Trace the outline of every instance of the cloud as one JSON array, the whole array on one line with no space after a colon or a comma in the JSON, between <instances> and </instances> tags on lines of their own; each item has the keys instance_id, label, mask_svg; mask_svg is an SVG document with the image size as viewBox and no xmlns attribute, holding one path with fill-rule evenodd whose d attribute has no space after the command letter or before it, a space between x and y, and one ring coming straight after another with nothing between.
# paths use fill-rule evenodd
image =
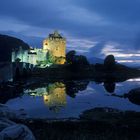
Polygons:
<instances>
[{"instance_id":1,"label":"cloud","mask_svg":"<svg viewBox=\"0 0 140 140\"><path fill-rule=\"evenodd\" d=\"M15 32L18 34L22 34L27 37L33 37L44 38L51 32L55 29L58 29L67 39L68 45L68 49L75 49L82 53L89 51L89 55L95 54L93 55L100 57L104 55L103 50L107 49L110 44L114 46L114 50L119 53L133 52L140 49L140 31L139 27L140 21L140 7L139 9L140 1L138 0L133 1L131 0L119 0L115 1L109 0L63 0L53 0L49 1L45 0L37 1L39 0L15 0L13 1L5 0L1 1L0 8L0 31L10 31ZM121 52L117 51L121 48Z\"/></svg>"},{"instance_id":2,"label":"cloud","mask_svg":"<svg viewBox=\"0 0 140 140\"><path fill-rule=\"evenodd\" d=\"M139 15L140 11L139 4L140 6L140 1L138 0L133 1L131 0L119 0L115 1L109 0L93 0L95 1L87 0L79 0L74 2L79 6L81 6L88 9L89 10L93 12L96 12L101 15L107 19L109 19L110 22L115 22L120 23L124 22L125 24L134 23L140 22Z\"/></svg>"},{"instance_id":3,"label":"cloud","mask_svg":"<svg viewBox=\"0 0 140 140\"><path fill-rule=\"evenodd\" d=\"M68 46L67 44L67 49L68 51L72 50L76 50L77 52L78 54L78 52L81 53L89 52L90 48L97 43L96 42L96 41L85 39L87 38L83 39L85 38L81 39L69 37L69 39L67 41Z\"/></svg>"}]
</instances>

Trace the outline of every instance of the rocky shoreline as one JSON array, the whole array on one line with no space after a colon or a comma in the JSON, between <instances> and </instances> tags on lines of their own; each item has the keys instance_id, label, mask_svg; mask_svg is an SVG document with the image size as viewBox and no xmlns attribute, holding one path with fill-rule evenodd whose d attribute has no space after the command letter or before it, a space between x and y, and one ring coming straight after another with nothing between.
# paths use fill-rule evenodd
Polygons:
<instances>
[{"instance_id":1,"label":"rocky shoreline","mask_svg":"<svg viewBox=\"0 0 140 140\"><path fill-rule=\"evenodd\" d=\"M25 118L25 114L24 110L20 109L22 110L15 110L9 109L6 105L0 104L0 140L35 140L35 138L31 131L27 126L20 123L15 123L17 122L12 120L22 119Z\"/></svg>"},{"instance_id":2,"label":"rocky shoreline","mask_svg":"<svg viewBox=\"0 0 140 140\"><path fill-rule=\"evenodd\" d=\"M37 140L54 140L52 139L59 140L79 140L83 139L88 140L94 140L92 139L99 140L113 140L111 139L118 140L139 140L140 138L139 132L140 130L140 112L130 111L121 111L116 109L110 108L92 108L94 109L84 111L79 117L80 118L76 118L60 119L62 120L56 119L52 120L42 119L19 119L13 120L17 123L21 123L27 126L28 126L35 136Z\"/></svg>"}]
</instances>

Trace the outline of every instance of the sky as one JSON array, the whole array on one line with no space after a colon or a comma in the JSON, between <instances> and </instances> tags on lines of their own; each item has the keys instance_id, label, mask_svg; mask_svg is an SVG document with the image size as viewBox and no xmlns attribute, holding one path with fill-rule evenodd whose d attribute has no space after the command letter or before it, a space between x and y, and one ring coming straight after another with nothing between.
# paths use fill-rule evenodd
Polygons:
<instances>
[{"instance_id":1,"label":"sky","mask_svg":"<svg viewBox=\"0 0 140 140\"><path fill-rule=\"evenodd\" d=\"M48 34L54 31L54 30L58 30L67 40L67 50L71 50L75 49L79 53L84 54L90 57L96 57L103 58L107 55L114 54L116 58L121 62L126 61L130 62L133 61L140 62L140 12L140 0L0 0L0 34L6 34L13 35L22 39L31 45L39 47L42 47L41 41L48 36Z\"/></svg>"}]
</instances>

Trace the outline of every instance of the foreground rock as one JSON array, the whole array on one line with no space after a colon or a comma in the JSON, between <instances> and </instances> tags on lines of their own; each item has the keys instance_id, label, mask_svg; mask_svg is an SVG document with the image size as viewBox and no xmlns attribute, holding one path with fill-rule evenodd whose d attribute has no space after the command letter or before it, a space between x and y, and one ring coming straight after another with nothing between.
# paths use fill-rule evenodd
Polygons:
<instances>
[{"instance_id":1,"label":"foreground rock","mask_svg":"<svg viewBox=\"0 0 140 140\"><path fill-rule=\"evenodd\" d=\"M21 124L17 124L14 122L9 119L23 119L25 114L24 115L23 110L16 111L12 110L10 110L7 106L0 104L0 140L35 140L35 138L30 130L26 126Z\"/></svg>"},{"instance_id":2,"label":"foreground rock","mask_svg":"<svg viewBox=\"0 0 140 140\"><path fill-rule=\"evenodd\" d=\"M121 110L105 107L107 108L96 108L89 110L84 111L80 116L80 119L83 120L94 121L98 121L108 123L114 125L118 125L122 126L131 127L140 128L140 112L130 111L119 111Z\"/></svg>"},{"instance_id":3,"label":"foreground rock","mask_svg":"<svg viewBox=\"0 0 140 140\"><path fill-rule=\"evenodd\" d=\"M17 120L18 123L22 123L28 126L33 133L34 133L37 140L54 140L52 139L59 140L95 140L125 140L140 140L140 134L139 136L140 128L140 112L128 111L121 111L116 109L110 108L96 108L89 110L85 111L80 115L80 119L72 119L52 121L44 119L45 120L39 119L21 120Z\"/></svg>"},{"instance_id":4,"label":"foreground rock","mask_svg":"<svg viewBox=\"0 0 140 140\"><path fill-rule=\"evenodd\" d=\"M35 140L35 139L31 131L26 126L21 124L17 124L9 120L5 119L0 119L0 140Z\"/></svg>"}]
</instances>

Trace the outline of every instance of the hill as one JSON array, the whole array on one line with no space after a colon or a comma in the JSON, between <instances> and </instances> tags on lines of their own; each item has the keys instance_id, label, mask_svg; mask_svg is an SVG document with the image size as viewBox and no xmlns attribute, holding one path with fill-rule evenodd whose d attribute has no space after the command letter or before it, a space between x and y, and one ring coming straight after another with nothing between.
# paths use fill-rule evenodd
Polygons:
<instances>
[{"instance_id":1,"label":"hill","mask_svg":"<svg viewBox=\"0 0 140 140\"><path fill-rule=\"evenodd\" d=\"M21 46L22 48L26 50L29 49L29 45L23 41L17 38L5 35L0 35L0 62L10 62L11 60L11 55L12 49L17 49Z\"/></svg>"}]
</instances>

